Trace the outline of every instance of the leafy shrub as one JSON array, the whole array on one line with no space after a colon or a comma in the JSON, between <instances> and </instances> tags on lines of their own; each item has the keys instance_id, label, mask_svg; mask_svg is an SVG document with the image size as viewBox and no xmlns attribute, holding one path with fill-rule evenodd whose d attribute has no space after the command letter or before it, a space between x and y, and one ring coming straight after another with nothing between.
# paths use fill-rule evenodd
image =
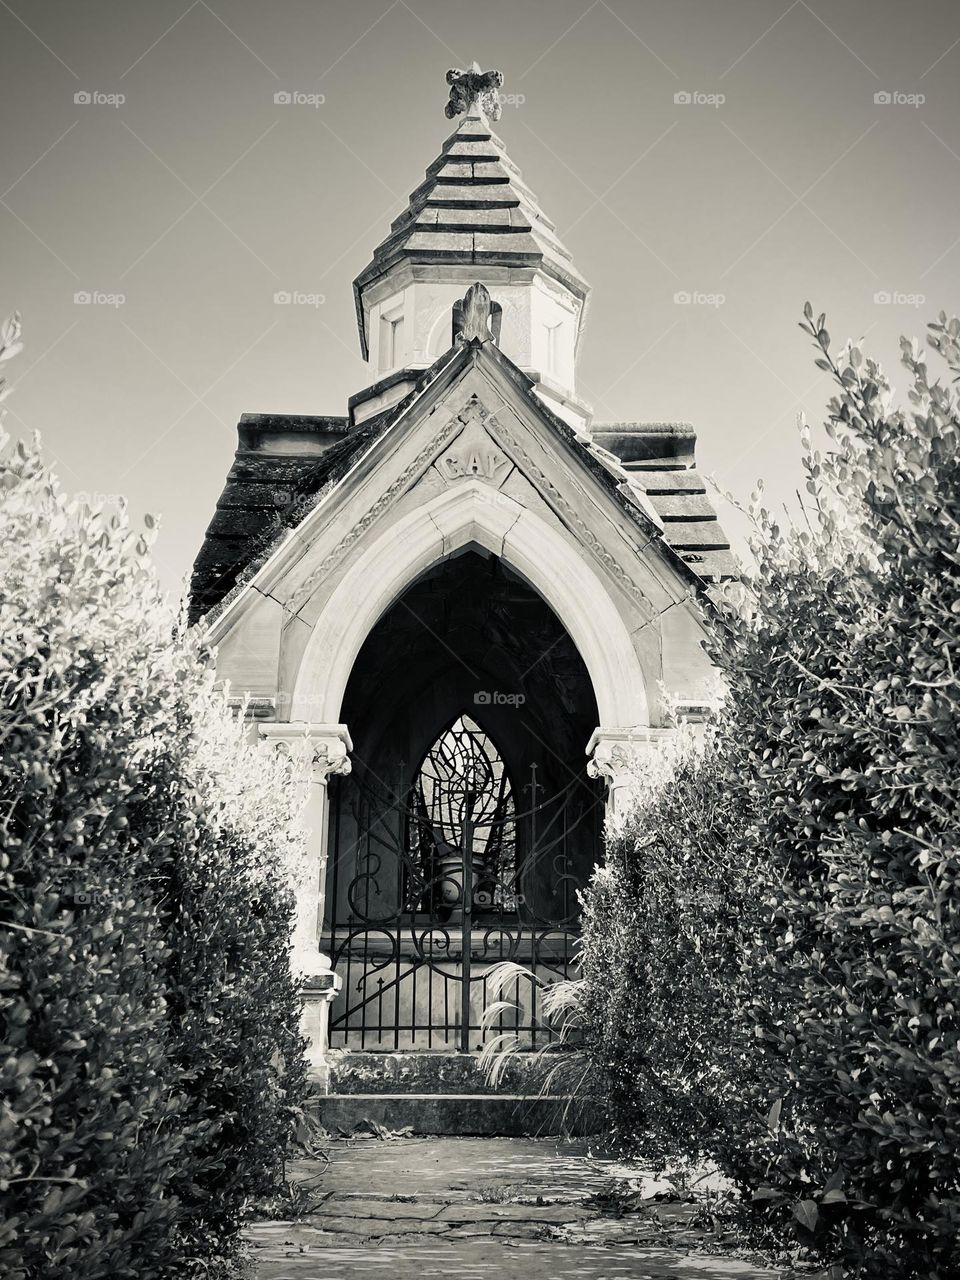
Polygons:
<instances>
[{"instance_id":1,"label":"leafy shrub","mask_svg":"<svg viewBox=\"0 0 960 1280\"><path fill-rule=\"evenodd\" d=\"M920 345L903 341L902 359L912 378L908 409L897 409L882 370L851 344L834 361L824 323L807 308L804 322L839 390L830 405L825 452L806 439L807 526L783 530L769 513L757 510L756 568L710 621L712 654L729 687L712 757L703 771L683 772L653 807L640 808L614 846L612 874L628 897L614 918L633 920L632 932L607 938L602 925L610 894L602 878L591 889L587 964L606 947L605 965L629 962L618 947L629 947L637 989L628 999L644 1062L613 1055L646 1099L652 1077L670 1098L658 1106L671 1142L706 1148L771 1212L791 1219L803 1239L841 1250L851 1270L863 1275L945 1277L960 1273L960 899L958 895L960 620L960 410L955 392L930 379ZM687 851L717 859L723 895L732 890L729 938L716 963L688 967L685 938L712 938L712 899L690 896L682 873ZM960 374L960 322L941 316L930 337L954 379ZM591 1046L612 1045L610 1001L598 997L585 1011ZM690 1006L703 1013L710 1035L686 1058ZM712 1125L705 1144L683 1121ZM663 962L671 938L679 948L676 962ZM651 860L646 843L651 830L659 856ZM664 1016L672 1003L679 1026Z\"/></svg>"},{"instance_id":2,"label":"leafy shrub","mask_svg":"<svg viewBox=\"0 0 960 1280\"><path fill-rule=\"evenodd\" d=\"M589 1054L600 1071L592 1086L603 1097L617 1142L656 1162L696 1158L712 1151L714 1136L725 1114L737 1103L729 1088L736 1045L730 1036L737 992L725 978L738 968L738 925L753 890L731 848L741 824L734 800L723 787L713 743L699 744L681 730L678 741L665 749L647 775L636 779L633 816L624 825L608 830L605 865L595 873L584 900L581 989L575 1010L581 1022L586 1011Z\"/></svg>"},{"instance_id":3,"label":"leafy shrub","mask_svg":"<svg viewBox=\"0 0 960 1280\"><path fill-rule=\"evenodd\" d=\"M136 816L136 826L188 837L189 857L175 856L162 888L161 908L170 945L166 989L168 1009L176 1035L175 1058L186 1074L187 1115L199 1136L173 1187L184 1205L182 1227L197 1248L238 1229L250 1198L265 1196L283 1182L283 1162L305 1094L305 1062L299 1028L300 996L289 953L294 904L289 880L302 852L296 812L301 796L277 759L267 760L244 744L242 723L223 713L223 698L212 688L212 670L195 682L191 706L179 705L175 746L165 743L145 763L151 794ZM193 670L200 670L199 655L188 647L183 657ZM204 1127L209 1115L217 1117L215 1128Z\"/></svg>"},{"instance_id":4,"label":"leafy shrub","mask_svg":"<svg viewBox=\"0 0 960 1280\"><path fill-rule=\"evenodd\" d=\"M282 1157L304 1081L297 992L288 957L293 905L288 873L298 851L299 783L243 739L195 639L180 630L161 598L149 558L148 537L64 497L34 449L19 445L0 454L0 834L0 1098L0 1272L10 1280L146 1280L208 1272L213 1259L230 1251L245 1201L270 1183Z\"/></svg>"}]
</instances>

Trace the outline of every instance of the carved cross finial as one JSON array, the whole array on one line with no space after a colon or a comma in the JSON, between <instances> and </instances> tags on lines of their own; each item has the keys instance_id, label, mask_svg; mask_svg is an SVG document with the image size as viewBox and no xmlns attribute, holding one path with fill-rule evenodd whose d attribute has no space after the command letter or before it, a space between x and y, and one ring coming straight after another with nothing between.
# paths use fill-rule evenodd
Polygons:
<instances>
[{"instance_id":1,"label":"carved cross finial","mask_svg":"<svg viewBox=\"0 0 960 1280\"><path fill-rule=\"evenodd\" d=\"M469 287L463 298L454 303L452 314L452 343L466 343L474 339L483 342L492 340L495 344L499 343L502 315L501 304L492 301L489 292L480 281Z\"/></svg>"},{"instance_id":2,"label":"carved cross finial","mask_svg":"<svg viewBox=\"0 0 960 1280\"><path fill-rule=\"evenodd\" d=\"M494 122L500 119L501 107L497 90L503 83L503 74L499 71L482 71L476 61L470 70L450 69L445 76L450 89L449 99L445 107L445 114L450 120L473 109L478 109Z\"/></svg>"}]
</instances>

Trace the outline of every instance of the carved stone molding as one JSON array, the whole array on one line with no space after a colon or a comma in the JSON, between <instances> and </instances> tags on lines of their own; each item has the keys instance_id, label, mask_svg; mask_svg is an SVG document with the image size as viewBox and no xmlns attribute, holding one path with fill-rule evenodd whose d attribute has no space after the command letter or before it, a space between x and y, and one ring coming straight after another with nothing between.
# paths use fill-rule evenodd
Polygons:
<instances>
[{"instance_id":1,"label":"carved stone molding","mask_svg":"<svg viewBox=\"0 0 960 1280\"><path fill-rule=\"evenodd\" d=\"M410 486L420 476L452 439L473 421L486 419L487 411L474 396L460 412L450 419L444 426L382 493L362 517L354 524L346 535L305 578L285 606L286 613L296 614L309 599L317 585L331 572L350 549L376 521Z\"/></svg>"},{"instance_id":2,"label":"carved stone molding","mask_svg":"<svg viewBox=\"0 0 960 1280\"><path fill-rule=\"evenodd\" d=\"M496 417L491 415L486 423L487 431L504 447L528 478L540 488L545 497L568 525L574 529L578 537L616 582L640 607L645 619L652 617L651 602L618 561L604 546L594 531L523 448L517 436ZM649 542L636 550L641 555Z\"/></svg>"},{"instance_id":3,"label":"carved stone molding","mask_svg":"<svg viewBox=\"0 0 960 1280\"><path fill-rule=\"evenodd\" d=\"M632 728L595 729L587 746L587 772L590 777L604 779L607 785L608 815L616 819L622 814L626 797L625 792L660 743L668 739L673 733L672 729L640 726Z\"/></svg>"},{"instance_id":4,"label":"carved stone molding","mask_svg":"<svg viewBox=\"0 0 960 1280\"><path fill-rule=\"evenodd\" d=\"M349 756L353 741L345 724L320 724L308 722L262 723L259 728L261 738L280 755L305 761L310 765L313 781L323 783L332 775L345 775L351 772L352 765Z\"/></svg>"}]
</instances>

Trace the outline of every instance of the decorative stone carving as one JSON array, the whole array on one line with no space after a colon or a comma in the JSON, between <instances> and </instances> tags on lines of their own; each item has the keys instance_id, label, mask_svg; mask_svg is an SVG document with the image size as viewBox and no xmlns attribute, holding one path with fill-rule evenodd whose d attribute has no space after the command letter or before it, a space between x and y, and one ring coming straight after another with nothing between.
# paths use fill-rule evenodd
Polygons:
<instances>
[{"instance_id":1,"label":"decorative stone carving","mask_svg":"<svg viewBox=\"0 0 960 1280\"><path fill-rule=\"evenodd\" d=\"M441 430L382 493L364 515L354 524L346 535L316 567L310 572L284 607L289 614L296 614L310 598L315 588L339 562L346 553L393 503L400 497L431 463L440 451L472 421L478 419L482 420L488 415L486 410L475 398L470 400L463 410L448 421Z\"/></svg>"},{"instance_id":2,"label":"decorative stone carving","mask_svg":"<svg viewBox=\"0 0 960 1280\"><path fill-rule=\"evenodd\" d=\"M452 119L477 108L492 121L499 121L502 110L497 90L503 85L503 73L495 70L483 72L478 63L474 62L470 70L450 69L446 75L446 82L450 86L449 99L445 107L445 114L448 119Z\"/></svg>"},{"instance_id":3,"label":"decorative stone carving","mask_svg":"<svg viewBox=\"0 0 960 1280\"><path fill-rule=\"evenodd\" d=\"M672 729L641 727L625 729L596 729L587 746L587 772L590 777L604 779L607 785L607 814L609 819L617 820L624 815L630 786L659 743L671 735Z\"/></svg>"},{"instance_id":4,"label":"decorative stone carving","mask_svg":"<svg viewBox=\"0 0 960 1280\"><path fill-rule=\"evenodd\" d=\"M500 477L503 468L508 468L512 465L503 453L494 447L483 450L465 450L449 451L440 459L438 466L444 476L449 479L484 479L495 481Z\"/></svg>"},{"instance_id":5,"label":"decorative stone carving","mask_svg":"<svg viewBox=\"0 0 960 1280\"><path fill-rule=\"evenodd\" d=\"M352 765L348 754L353 745L346 724L315 724L307 722L286 722L282 723L262 723L259 727L261 737L280 755L293 759L303 760L310 764L313 782L325 783L330 776L350 774Z\"/></svg>"},{"instance_id":6,"label":"decorative stone carving","mask_svg":"<svg viewBox=\"0 0 960 1280\"><path fill-rule=\"evenodd\" d=\"M465 344L473 340L481 342L492 341L499 346L502 318L502 308L500 304L492 301L489 292L481 282L475 282L466 292L463 298L454 303L452 311L452 342Z\"/></svg>"},{"instance_id":7,"label":"decorative stone carving","mask_svg":"<svg viewBox=\"0 0 960 1280\"><path fill-rule=\"evenodd\" d=\"M645 619L652 617L651 602L616 558L603 545L597 535L580 513L564 496L523 448L517 435L495 416L490 416L486 424L488 432L499 441L565 522L623 589L638 604ZM653 540L653 536L636 549L638 556L642 555Z\"/></svg>"},{"instance_id":8,"label":"decorative stone carving","mask_svg":"<svg viewBox=\"0 0 960 1280\"><path fill-rule=\"evenodd\" d=\"M461 481L483 480L498 487L505 481L514 465L486 431L484 423L486 414L473 413L464 415L468 419L463 430L437 459L435 465L441 477L451 485Z\"/></svg>"}]
</instances>

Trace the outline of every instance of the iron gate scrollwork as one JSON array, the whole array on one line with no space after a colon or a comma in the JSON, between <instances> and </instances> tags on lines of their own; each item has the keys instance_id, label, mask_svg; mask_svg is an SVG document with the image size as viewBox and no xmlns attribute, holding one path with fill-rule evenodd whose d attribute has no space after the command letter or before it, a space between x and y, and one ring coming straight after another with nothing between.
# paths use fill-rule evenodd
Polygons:
<instances>
[{"instance_id":1,"label":"iron gate scrollwork","mask_svg":"<svg viewBox=\"0 0 960 1280\"><path fill-rule=\"evenodd\" d=\"M465 714L443 732L426 756L411 786L394 790L372 778L353 778L335 794L327 901L329 917L322 944L344 984L331 1013L330 1046L367 1049L450 1048L465 1052L478 1048L483 1036L480 1020L491 966L513 960L547 982L570 976L573 966L584 865L592 861L601 800L586 778L573 777L559 792L545 797L533 764L522 801L517 797L503 761L488 735ZM553 1036L539 1010L537 983L517 978L510 1009L500 1014L488 1034L512 1033L531 1049Z\"/></svg>"}]
</instances>

